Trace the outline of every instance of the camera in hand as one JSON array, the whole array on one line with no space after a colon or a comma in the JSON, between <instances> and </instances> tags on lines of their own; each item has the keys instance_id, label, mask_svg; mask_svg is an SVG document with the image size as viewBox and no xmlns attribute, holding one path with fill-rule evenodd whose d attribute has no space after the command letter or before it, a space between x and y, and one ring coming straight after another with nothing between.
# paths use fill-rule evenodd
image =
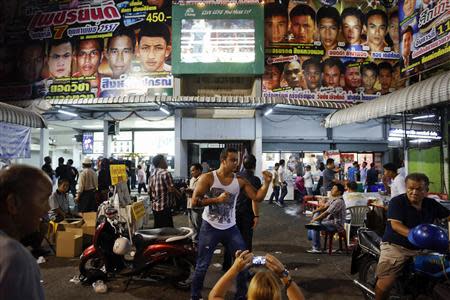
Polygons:
<instances>
[{"instance_id":1,"label":"camera in hand","mask_svg":"<svg viewBox=\"0 0 450 300\"><path fill-rule=\"evenodd\" d=\"M266 262L266 257L264 256L254 256L252 261L253 265L264 265Z\"/></svg>"}]
</instances>

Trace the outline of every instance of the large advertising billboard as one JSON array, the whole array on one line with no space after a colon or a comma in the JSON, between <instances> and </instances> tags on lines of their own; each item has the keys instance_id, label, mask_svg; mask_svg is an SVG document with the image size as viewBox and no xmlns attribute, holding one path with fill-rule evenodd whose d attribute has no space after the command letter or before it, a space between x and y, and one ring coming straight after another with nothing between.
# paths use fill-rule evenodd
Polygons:
<instances>
[{"instance_id":1,"label":"large advertising billboard","mask_svg":"<svg viewBox=\"0 0 450 300\"><path fill-rule=\"evenodd\" d=\"M376 1L358 0L319 0L285 1L265 1L265 72L263 78L263 95L268 96L280 95L290 98L335 101L368 101L393 91L404 86L404 80L400 79L398 15L397 7L388 1L383 1L383 6Z\"/></svg>"},{"instance_id":2,"label":"large advertising billboard","mask_svg":"<svg viewBox=\"0 0 450 300\"><path fill-rule=\"evenodd\" d=\"M411 76L448 62L450 58L450 1L446 0L399 0L400 39L401 59L401 72L403 76Z\"/></svg>"},{"instance_id":3,"label":"large advertising billboard","mask_svg":"<svg viewBox=\"0 0 450 300\"><path fill-rule=\"evenodd\" d=\"M111 0L43 1L27 1L9 0L7 8L3 7L2 13L10 14L5 18L0 18L0 45L0 99L63 98L88 98L133 95L172 95L173 78L171 72L172 39L171 34L171 0L115 1Z\"/></svg>"}]
</instances>

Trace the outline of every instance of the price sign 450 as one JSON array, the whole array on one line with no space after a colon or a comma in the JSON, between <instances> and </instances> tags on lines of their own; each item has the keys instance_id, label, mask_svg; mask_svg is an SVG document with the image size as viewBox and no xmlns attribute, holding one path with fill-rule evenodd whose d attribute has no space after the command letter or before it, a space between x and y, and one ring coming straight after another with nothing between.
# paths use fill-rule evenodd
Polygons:
<instances>
[{"instance_id":1,"label":"price sign 450","mask_svg":"<svg viewBox=\"0 0 450 300\"><path fill-rule=\"evenodd\" d=\"M147 19L148 22L162 22L166 21L166 17L164 12L153 12L148 14Z\"/></svg>"}]
</instances>

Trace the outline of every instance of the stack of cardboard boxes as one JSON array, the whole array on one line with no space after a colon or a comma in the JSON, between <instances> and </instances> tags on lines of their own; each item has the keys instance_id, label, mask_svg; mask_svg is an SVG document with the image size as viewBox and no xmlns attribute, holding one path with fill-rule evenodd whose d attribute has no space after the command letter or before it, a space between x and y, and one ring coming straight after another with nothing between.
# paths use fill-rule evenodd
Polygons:
<instances>
[{"instance_id":1,"label":"stack of cardboard boxes","mask_svg":"<svg viewBox=\"0 0 450 300\"><path fill-rule=\"evenodd\" d=\"M68 219L63 221L58 224L56 235L56 257L76 257L80 255L83 249L83 240L85 240L89 243L91 242L96 228L96 212L89 213L84 213L82 219Z\"/></svg>"}]
</instances>

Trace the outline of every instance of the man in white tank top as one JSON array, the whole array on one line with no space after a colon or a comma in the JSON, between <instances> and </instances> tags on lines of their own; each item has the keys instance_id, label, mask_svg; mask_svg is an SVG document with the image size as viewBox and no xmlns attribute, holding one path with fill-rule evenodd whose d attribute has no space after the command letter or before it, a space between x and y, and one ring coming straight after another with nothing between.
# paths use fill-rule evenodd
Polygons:
<instances>
[{"instance_id":1,"label":"man in white tank top","mask_svg":"<svg viewBox=\"0 0 450 300\"><path fill-rule=\"evenodd\" d=\"M272 179L272 174L268 171L263 171L264 182L262 186L259 190L255 190L251 184L245 179L240 177L238 178L234 173L238 164L238 152L234 149L228 148L223 150L220 156L221 163L219 169L202 175L197 183L192 199L192 205L197 206L206 206L202 216L203 220L199 235L198 255L191 290L191 300L203 299L201 293L205 276L211 260L214 251L218 243L222 243L228 249L230 253L234 253L238 250L245 250L245 243L236 224L236 219L235 210L237 198L241 189L242 189L250 200L259 202L263 201L267 193L268 188ZM245 299L247 291L246 278L246 273L242 272L237 276L237 290L235 299Z\"/></svg>"}]
</instances>

